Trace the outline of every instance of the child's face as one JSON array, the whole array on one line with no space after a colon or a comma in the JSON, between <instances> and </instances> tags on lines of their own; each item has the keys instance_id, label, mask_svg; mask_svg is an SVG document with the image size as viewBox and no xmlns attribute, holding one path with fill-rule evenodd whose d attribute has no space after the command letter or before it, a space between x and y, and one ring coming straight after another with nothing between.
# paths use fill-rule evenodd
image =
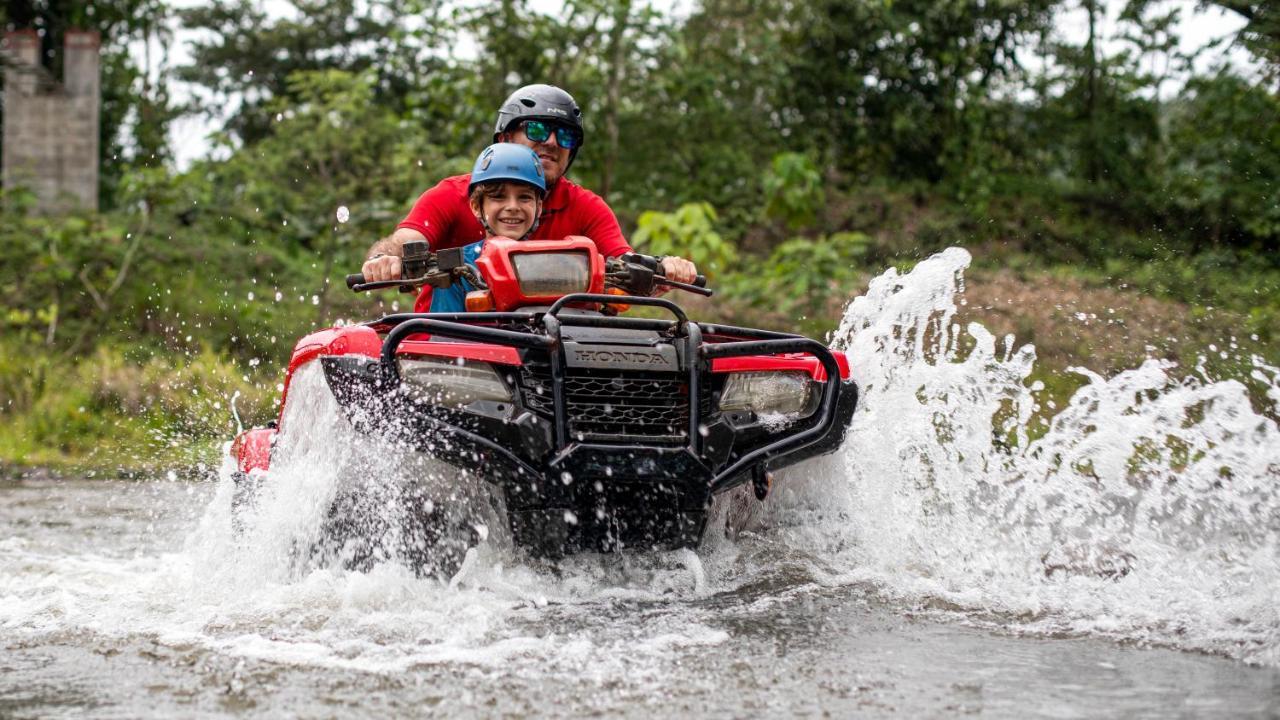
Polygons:
<instances>
[{"instance_id":1,"label":"child's face","mask_svg":"<svg viewBox=\"0 0 1280 720\"><path fill-rule=\"evenodd\" d=\"M480 208L472 207L478 218L482 215L484 219L495 234L517 240L522 238L532 226L540 210L540 201L536 190L526 184L506 182L501 184L497 191L483 194Z\"/></svg>"}]
</instances>

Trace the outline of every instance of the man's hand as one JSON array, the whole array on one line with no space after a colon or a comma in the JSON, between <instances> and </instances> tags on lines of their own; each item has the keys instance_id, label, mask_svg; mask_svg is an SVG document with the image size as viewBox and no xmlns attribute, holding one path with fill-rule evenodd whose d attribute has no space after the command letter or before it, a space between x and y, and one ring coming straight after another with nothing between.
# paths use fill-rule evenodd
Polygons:
<instances>
[{"instance_id":1,"label":"man's hand","mask_svg":"<svg viewBox=\"0 0 1280 720\"><path fill-rule=\"evenodd\" d=\"M372 282L402 279L402 264L403 246L405 242L416 240L425 241L425 236L413 229L399 228L390 235L374 243L370 249L361 270L365 277L366 282Z\"/></svg>"},{"instance_id":2,"label":"man's hand","mask_svg":"<svg viewBox=\"0 0 1280 720\"><path fill-rule=\"evenodd\" d=\"M697 275L697 269L694 263L686 259L677 257L665 257L662 261L662 267L665 277L670 280L687 284L693 283Z\"/></svg>"},{"instance_id":3,"label":"man's hand","mask_svg":"<svg viewBox=\"0 0 1280 720\"><path fill-rule=\"evenodd\" d=\"M401 257L394 255L382 255L372 257L364 262L361 270L366 282L374 282L401 279L402 263Z\"/></svg>"}]
</instances>

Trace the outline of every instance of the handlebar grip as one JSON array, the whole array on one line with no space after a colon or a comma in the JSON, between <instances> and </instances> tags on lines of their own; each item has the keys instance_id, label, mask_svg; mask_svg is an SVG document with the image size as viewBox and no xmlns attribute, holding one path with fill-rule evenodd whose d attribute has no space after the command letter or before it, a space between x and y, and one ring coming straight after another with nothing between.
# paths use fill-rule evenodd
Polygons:
<instances>
[{"instance_id":1,"label":"handlebar grip","mask_svg":"<svg viewBox=\"0 0 1280 720\"><path fill-rule=\"evenodd\" d=\"M348 274L345 279L346 284L349 289L353 289L356 285L365 284L365 278L363 273Z\"/></svg>"},{"instance_id":2,"label":"handlebar grip","mask_svg":"<svg viewBox=\"0 0 1280 720\"><path fill-rule=\"evenodd\" d=\"M707 279L705 275L697 274L692 284L698 287L706 287Z\"/></svg>"}]
</instances>

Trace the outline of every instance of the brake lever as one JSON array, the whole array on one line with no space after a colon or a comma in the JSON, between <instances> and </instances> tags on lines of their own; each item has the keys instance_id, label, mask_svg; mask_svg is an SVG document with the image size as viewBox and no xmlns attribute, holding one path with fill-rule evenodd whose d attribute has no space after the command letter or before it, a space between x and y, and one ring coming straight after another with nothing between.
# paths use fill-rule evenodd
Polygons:
<instances>
[{"instance_id":1,"label":"brake lever","mask_svg":"<svg viewBox=\"0 0 1280 720\"><path fill-rule=\"evenodd\" d=\"M653 283L708 297L710 297L714 294L713 290L695 285L669 280L659 275L654 277Z\"/></svg>"},{"instance_id":2,"label":"brake lever","mask_svg":"<svg viewBox=\"0 0 1280 720\"><path fill-rule=\"evenodd\" d=\"M413 290L428 283L427 275L418 278L406 279L402 278L398 279L360 283L351 283L348 287L354 292L362 292L397 287L403 289Z\"/></svg>"}]
</instances>

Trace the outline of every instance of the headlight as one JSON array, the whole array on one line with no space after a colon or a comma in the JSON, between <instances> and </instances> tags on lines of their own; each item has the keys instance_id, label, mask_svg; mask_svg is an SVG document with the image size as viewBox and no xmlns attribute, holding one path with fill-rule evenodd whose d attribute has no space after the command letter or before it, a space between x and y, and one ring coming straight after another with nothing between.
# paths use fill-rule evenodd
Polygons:
<instances>
[{"instance_id":1,"label":"headlight","mask_svg":"<svg viewBox=\"0 0 1280 720\"><path fill-rule=\"evenodd\" d=\"M808 416L817 408L818 396L808 373L803 371L767 371L763 372L736 372L729 375L721 397L720 406L721 411L753 411L758 415L782 415L792 419Z\"/></svg>"},{"instance_id":2,"label":"headlight","mask_svg":"<svg viewBox=\"0 0 1280 720\"><path fill-rule=\"evenodd\" d=\"M478 361L462 361L458 359L421 357L403 358L399 359L399 370L404 386L415 399L442 405L462 406L481 400L508 402L512 400L511 392L491 364Z\"/></svg>"},{"instance_id":3,"label":"headlight","mask_svg":"<svg viewBox=\"0 0 1280 720\"><path fill-rule=\"evenodd\" d=\"M588 291L590 282L590 261L587 252L527 252L510 254L522 293L527 296L561 295Z\"/></svg>"}]
</instances>

